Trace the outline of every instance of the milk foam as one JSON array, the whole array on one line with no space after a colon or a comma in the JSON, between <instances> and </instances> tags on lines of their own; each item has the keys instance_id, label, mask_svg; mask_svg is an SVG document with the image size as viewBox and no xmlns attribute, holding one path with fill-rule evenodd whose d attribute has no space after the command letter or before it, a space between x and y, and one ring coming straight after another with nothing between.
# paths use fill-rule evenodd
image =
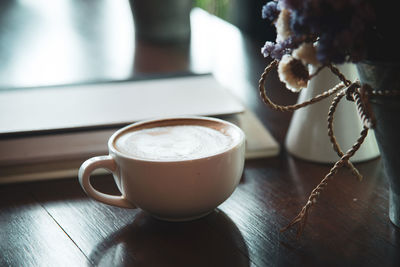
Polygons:
<instances>
[{"instance_id":1,"label":"milk foam","mask_svg":"<svg viewBox=\"0 0 400 267\"><path fill-rule=\"evenodd\" d=\"M186 160L200 158L216 154L225 150L231 146L233 142L233 137L220 131L211 128L198 125L177 125L175 126L168 126L151 128L128 132L119 137L115 144L117 149L122 152L131 156L143 159L166 161Z\"/></svg>"}]
</instances>

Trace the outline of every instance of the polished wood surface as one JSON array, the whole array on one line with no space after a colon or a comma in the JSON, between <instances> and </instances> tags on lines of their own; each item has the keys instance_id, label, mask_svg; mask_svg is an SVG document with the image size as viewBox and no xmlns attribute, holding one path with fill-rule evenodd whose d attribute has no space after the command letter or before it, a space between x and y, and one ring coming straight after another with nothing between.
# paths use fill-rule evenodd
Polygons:
<instances>
[{"instance_id":1,"label":"polished wood surface","mask_svg":"<svg viewBox=\"0 0 400 267\"><path fill-rule=\"evenodd\" d=\"M313 209L302 238L297 241L294 229L283 233L279 231L298 213L312 190L329 170L332 165L307 162L293 157L285 151L283 144L291 114L272 111L261 102L257 89L259 76L268 62L260 54L261 43L229 24L198 10L192 12L192 36L189 44L158 44L135 39L133 21L127 1L53 1L64 6L49 6L42 1L20 1L1 5L0 34L1 49L0 88L86 82L174 73L211 72L258 116L283 147L279 156L246 161L243 177L238 187L231 197L212 213L204 218L190 222L174 223L160 221L139 210L122 209L102 204L87 197L80 187L76 177L57 180L0 185L0 266L271 266L400 266L400 230L391 224L388 217L388 190L379 158L356 165L365 178L360 183L345 169L341 170L330 183ZM297 96L284 89L273 72L267 82L270 97L280 103L294 103ZM109 193L118 193L110 175L94 177L95 186Z\"/></svg>"}]
</instances>

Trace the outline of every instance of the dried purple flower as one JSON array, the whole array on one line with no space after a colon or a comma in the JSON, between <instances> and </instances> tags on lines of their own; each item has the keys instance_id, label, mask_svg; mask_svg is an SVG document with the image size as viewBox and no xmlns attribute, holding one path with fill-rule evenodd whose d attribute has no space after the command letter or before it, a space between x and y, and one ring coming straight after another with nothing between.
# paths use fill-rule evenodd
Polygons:
<instances>
[{"instance_id":1,"label":"dried purple flower","mask_svg":"<svg viewBox=\"0 0 400 267\"><path fill-rule=\"evenodd\" d=\"M267 41L263 47L261 49L261 53L262 53L264 57L266 57L270 56L275 47L275 43L270 41Z\"/></svg>"},{"instance_id":2,"label":"dried purple flower","mask_svg":"<svg viewBox=\"0 0 400 267\"><path fill-rule=\"evenodd\" d=\"M378 27L382 24L377 23L375 10L380 7L379 0L278 0L270 4L265 5L266 9L268 5L272 6L264 11L268 16L275 19L275 25L277 32L277 43L274 49L270 49L269 55L278 58L285 54L290 53L286 45L280 44L290 37L297 40L309 41L318 40L317 51L317 58L322 64L333 63L355 62L361 60L367 56L367 53L374 52L374 49L369 49L369 46L379 44L379 40L385 41L379 34L386 32L384 27ZM276 19L276 13L272 14L272 10L280 11L278 18ZM380 18L386 21L390 19Z\"/></svg>"},{"instance_id":3,"label":"dried purple flower","mask_svg":"<svg viewBox=\"0 0 400 267\"><path fill-rule=\"evenodd\" d=\"M278 17L280 12L280 10L278 6L278 2L276 1L271 1L267 3L262 7L262 18L270 20L271 22L275 21Z\"/></svg>"},{"instance_id":4,"label":"dried purple flower","mask_svg":"<svg viewBox=\"0 0 400 267\"><path fill-rule=\"evenodd\" d=\"M293 36L289 36L288 38L281 42L273 43L275 42L267 41L265 44L261 49L261 53L266 57L270 57L274 59L280 60L281 59L283 55L291 53L293 49L296 49L300 44L301 46L301 39L294 38Z\"/></svg>"}]
</instances>

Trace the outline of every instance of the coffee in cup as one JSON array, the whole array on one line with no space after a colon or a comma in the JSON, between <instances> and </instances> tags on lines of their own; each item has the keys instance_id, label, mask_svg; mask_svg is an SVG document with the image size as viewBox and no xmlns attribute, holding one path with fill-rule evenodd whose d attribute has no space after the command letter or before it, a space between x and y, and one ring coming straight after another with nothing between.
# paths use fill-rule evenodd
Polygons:
<instances>
[{"instance_id":1,"label":"coffee in cup","mask_svg":"<svg viewBox=\"0 0 400 267\"><path fill-rule=\"evenodd\" d=\"M242 174L244 163L245 137L241 129L231 123L218 119L203 117L181 117L139 122L128 126L121 129L111 136L108 143L109 155L91 158L83 163L79 171L79 180L84 191L93 198L104 203L126 208L140 208L145 211L160 219L177 221L194 219L207 214L228 198L236 188ZM96 168L104 168L109 170L113 173L114 179L122 195L116 196L105 194L94 189L90 182L90 175Z\"/></svg>"}]
</instances>

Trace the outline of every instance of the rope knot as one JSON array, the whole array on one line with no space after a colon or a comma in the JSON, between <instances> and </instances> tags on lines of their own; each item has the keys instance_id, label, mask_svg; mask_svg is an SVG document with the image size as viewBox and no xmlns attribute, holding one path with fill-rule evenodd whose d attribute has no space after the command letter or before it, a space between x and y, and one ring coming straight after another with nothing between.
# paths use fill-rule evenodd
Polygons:
<instances>
[{"instance_id":1,"label":"rope knot","mask_svg":"<svg viewBox=\"0 0 400 267\"><path fill-rule=\"evenodd\" d=\"M361 87L360 83L357 81L356 81L352 83L345 89L346 91L346 98L349 102L350 101L354 102L355 100L353 95L357 89Z\"/></svg>"}]
</instances>

